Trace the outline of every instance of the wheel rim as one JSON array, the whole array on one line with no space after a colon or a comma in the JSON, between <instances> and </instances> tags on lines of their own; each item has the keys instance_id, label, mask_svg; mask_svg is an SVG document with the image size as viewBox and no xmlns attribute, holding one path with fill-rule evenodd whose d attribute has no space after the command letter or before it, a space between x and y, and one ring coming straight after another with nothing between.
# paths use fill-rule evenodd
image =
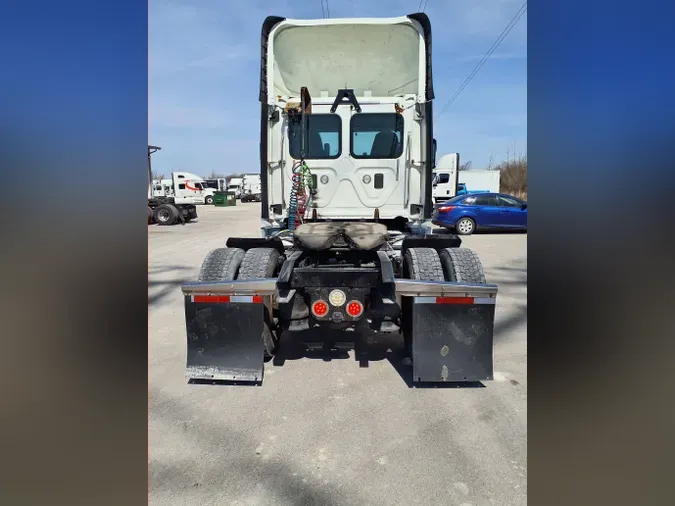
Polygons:
<instances>
[{"instance_id":1,"label":"wheel rim","mask_svg":"<svg viewBox=\"0 0 675 506\"><path fill-rule=\"evenodd\" d=\"M461 219L457 226L460 232L465 233L469 233L473 230L473 225L471 221L467 219Z\"/></svg>"},{"instance_id":2,"label":"wheel rim","mask_svg":"<svg viewBox=\"0 0 675 506\"><path fill-rule=\"evenodd\" d=\"M157 216L159 221L166 222L169 220L170 214L168 210L164 209L161 210L160 209Z\"/></svg>"}]
</instances>

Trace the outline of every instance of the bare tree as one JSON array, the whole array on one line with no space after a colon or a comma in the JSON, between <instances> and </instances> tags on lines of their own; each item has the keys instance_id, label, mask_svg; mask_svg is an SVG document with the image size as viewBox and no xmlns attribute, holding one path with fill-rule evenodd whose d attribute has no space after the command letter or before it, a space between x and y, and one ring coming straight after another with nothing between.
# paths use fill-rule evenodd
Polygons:
<instances>
[{"instance_id":1,"label":"bare tree","mask_svg":"<svg viewBox=\"0 0 675 506\"><path fill-rule=\"evenodd\" d=\"M165 178L164 174L160 174L153 172L152 175L152 179L155 180L161 180Z\"/></svg>"},{"instance_id":2,"label":"bare tree","mask_svg":"<svg viewBox=\"0 0 675 506\"><path fill-rule=\"evenodd\" d=\"M494 166L494 153L491 153L489 157L487 168L487 170L494 170L497 168L495 167Z\"/></svg>"},{"instance_id":3,"label":"bare tree","mask_svg":"<svg viewBox=\"0 0 675 506\"><path fill-rule=\"evenodd\" d=\"M527 199L527 155L522 155L512 160L507 160L497 165L494 169L501 171L500 182L500 190L501 192L510 194L523 199Z\"/></svg>"},{"instance_id":4,"label":"bare tree","mask_svg":"<svg viewBox=\"0 0 675 506\"><path fill-rule=\"evenodd\" d=\"M461 171L470 170L472 165L472 161L468 161L459 165L459 171Z\"/></svg>"}]
</instances>

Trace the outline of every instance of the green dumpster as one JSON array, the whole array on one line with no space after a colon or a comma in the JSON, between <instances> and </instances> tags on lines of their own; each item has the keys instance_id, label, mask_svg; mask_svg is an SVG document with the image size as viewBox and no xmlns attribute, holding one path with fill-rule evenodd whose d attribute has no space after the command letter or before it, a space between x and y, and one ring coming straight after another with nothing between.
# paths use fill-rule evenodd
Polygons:
<instances>
[{"instance_id":1,"label":"green dumpster","mask_svg":"<svg viewBox=\"0 0 675 506\"><path fill-rule=\"evenodd\" d=\"M236 206L236 194L233 192L228 192L227 195L227 205L230 206Z\"/></svg>"},{"instance_id":2,"label":"green dumpster","mask_svg":"<svg viewBox=\"0 0 675 506\"><path fill-rule=\"evenodd\" d=\"M228 196L226 192L222 191L215 191L214 194L214 203L213 201L214 206L219 206L221 207L228 206Z\"/></svg>"}]
</instances>

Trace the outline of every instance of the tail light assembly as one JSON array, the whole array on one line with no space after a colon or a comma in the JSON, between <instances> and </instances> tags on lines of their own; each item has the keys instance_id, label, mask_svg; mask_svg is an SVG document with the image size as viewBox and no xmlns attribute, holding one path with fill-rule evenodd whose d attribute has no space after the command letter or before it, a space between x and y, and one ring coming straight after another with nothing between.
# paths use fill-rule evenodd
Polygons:
<instances>
[{"instance_id":1,"label":"tail light assembly","mask_svg":"<svg viewBox=\"0 0 675 506\"><path fill-rule=\"evenodd\" d=\"M326 316L328 312L329 306L324 300L318 300L314 302L311 307L311 310L314 316L318 318L322 318Z\"/></svg>"},{"instance_id":2,"label":"tail light assembly","mask_svg":"<svg viewBox=\"0 0 675 506\"><path fill-rule=\"evenodd\" d=\"M439 213L440 212L448 212L454 209L455 209L456 206L442 206L438 208Z\"/></svg>"},{"instance_id":3,"label":"tail light assembly","mask_svg":"<svg viewBox=\"0 0 675 506\"><path fill-rule=\"evenodd\" d=\"M352 300L346 304L346 311L349 316L353 318L357 318L363 314L364 309L363 305L360 301L356 300Z\"/></svg>"},{"instance_id":4,"label":"tail light assembly","mask_svg":"<svg viewBox=\"0 0 675 506\"><path fill-rule=\"evenodd\" d=\"M347 297L347 295L343 290L335 289L330 292L326 297L325 295L312 301L310 305L310 309L313 316L320 321L330 320L334 322L352 321L360 318L365 312L365 306L363 302L355 298Z\"/></svg>"}]
</instances>

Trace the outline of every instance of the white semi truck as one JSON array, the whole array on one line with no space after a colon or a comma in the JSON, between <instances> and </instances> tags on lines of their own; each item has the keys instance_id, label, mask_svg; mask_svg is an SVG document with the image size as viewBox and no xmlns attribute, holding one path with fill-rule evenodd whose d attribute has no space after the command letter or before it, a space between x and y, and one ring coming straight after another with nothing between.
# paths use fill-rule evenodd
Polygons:
<instances>
[{"instance_id":1,"label":"white semi truck","mask_svg":"<svg viewBox=\"0 0 675 506\"><path fill-rule=\"evenodd\" d=\"M173 179L162 179L160 180L153 180L152 184L154 189L154 197L168 197L173 195Z\"/></svg>"},{"instance_id":2,"label":"white semi truck","mask_svg":"<svg viewBox=\"0 0 675 506\"><path fill-rule=\"evenodd\" d=\"M215 192L218 187L214 187L212 183L193 173L179 171L171 173L171 179L162 179L161 181L153 180L154 192L154 197L168 197L176 195L176 188L175 181L178 180L178 193L184 198L195 204L213 204ZM217 185L219 181L215 180Z\"/></svg>"},{"instance_id":3,"label":"white semi truck","mask_svg":"<svg viewBox=\"0 0 675 506\"><path fill-rule=\"evenodd\" d=\"M167 180L152 181L151 155L162 148L148 145L148 174L149 178L148 191L148 224L155 223L159 225L172 225L180 222L184 224L197 217L195 202L194 191L186 188L186 184L190 185L189 179L186 178L187 173L172 172L171 185L167 184ZM157 185L161 189L156 193Z\"/></svg>"},{"instance_id":4,"label":"white semi truck","mask_svg":"<svg viewBox=\"0 0 675 506\"><path fill-rule=\"evenodd\" d=\"M456 196L459 182L459 153L451 153L442 156L437 162L433 172L433 183L432 181L434 203L441 202Z\"/></svg>"},{"instance_id":5,"label":"white semi truck","mask_svg":"<svg viewBox=\"0 0 675 506\"><path fill-rule=\"evenodd\" d=\"M199 381L262 382L265 362L280 352L279 337L284 331L310 348L318 344L333 348L354 347L362 330L389 333L400 336L413 383L482 381L493 379L493 335L497 286L487 283L478 256L454 234L438 233L432 228L432 170L434 165L432 53L430 20L424 12L396 18L375 18L298 20L269 16L262 25L260 104L261 237L228 237L225 247L214 249L206 256L196 282L183 284L187 339L187 378ZM340 338L330 338L329 328L340 333Z\"/></svg>"},{"instance_id":6,"label":"white semi truck","mask_svg":"<svg viewBox=\"0 0 675 506\"><path fill-rule=\"evenodd\" d=\"M231 177L227 186L227 191L235 194L235 198L240 199L242 195L243 183L243 178L235 177Z\"/></svg>"}]
</instances>

